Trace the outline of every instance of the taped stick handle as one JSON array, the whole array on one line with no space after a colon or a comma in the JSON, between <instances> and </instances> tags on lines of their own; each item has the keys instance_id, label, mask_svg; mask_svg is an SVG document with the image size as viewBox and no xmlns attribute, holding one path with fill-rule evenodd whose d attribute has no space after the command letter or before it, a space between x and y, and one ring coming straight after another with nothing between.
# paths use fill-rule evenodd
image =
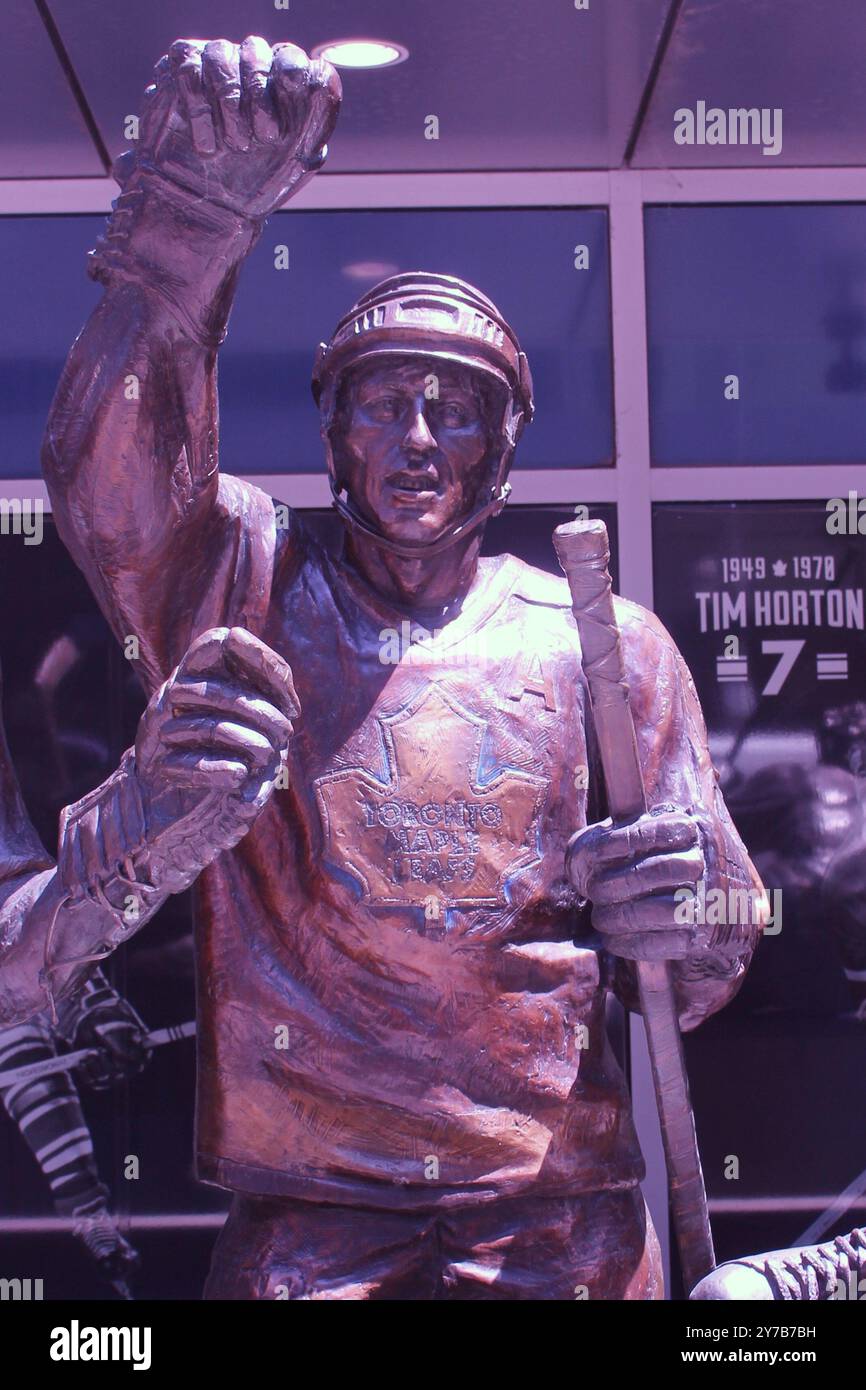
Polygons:
<instances>
[{"instance_id":1,"label":"taped stick handle","mask_svg":"<svg viewBox=\"0 0 866 1390\"><path fill-rule=\"evenodd\" d=\"M606 523L597 520L563 525L554 531L554 543L561 566L568 579L581 646L583 670L586 675L605 777L609 811L614 821L629 821L646 811L647 807L619 631L614 608L609 567L610 556Z\"/></svg>"},{"instance_id":2,"label":"taped stick handle","mask_svg":"<svg viewBox=\"0 0 866 1390\"><path fill-rule=\"evenodd\" d=\"M627 823L646 811L647 804L609 570L609 542L604 521L575 521L555 529L554 543L560 564L568 579L605 781L609 811L614 822ZM636 962L636 974L652 1069L669 1182L670 1196L684 1280L688 1291L716 1265L670 967L667 962Z\"/></svg>"}]
</instances>

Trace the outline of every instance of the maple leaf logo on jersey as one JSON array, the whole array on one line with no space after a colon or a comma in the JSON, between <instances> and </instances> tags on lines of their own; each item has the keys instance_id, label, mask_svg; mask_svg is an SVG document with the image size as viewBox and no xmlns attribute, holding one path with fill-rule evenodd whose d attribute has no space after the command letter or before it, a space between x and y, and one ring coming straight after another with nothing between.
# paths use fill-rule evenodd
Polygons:
<instances>
[{"instance_id":1,"label":"maple leaf logo on jersey","mask_svg":"<svg viewBox=\"0 0 866 1390\"><path fill-rule=\"evenodd\" d=\"M326 857L336 869L349 873L361 886L361 899L378 908L429 908L431 901L450 907L492 907L506 904L506 885L513 876L541 859L534 832L547 780L523 771L496 765L480 780L487 721L475 716L437 686L432 684L396 715L377 717L387 776L377 778L365 767L344 768L316 779L315 787L326 836Z\"/></svg>"}]
</instances>

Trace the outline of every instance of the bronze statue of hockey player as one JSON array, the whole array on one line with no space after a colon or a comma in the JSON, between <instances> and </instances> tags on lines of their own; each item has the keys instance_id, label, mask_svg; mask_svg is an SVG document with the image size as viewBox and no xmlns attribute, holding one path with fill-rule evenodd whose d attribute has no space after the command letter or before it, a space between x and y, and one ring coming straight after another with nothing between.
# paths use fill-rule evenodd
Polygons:
<instances>
[{"instance_id":1,"label":"bronze statue of hockey player","mask_svg":"<svg viewBox=\"0 0 866 1390\"><path fill-rule=\"evenodd\" d=\"M275 652L291 669L301 708L284 778L238 847L222 854L198 878L199 1051L197 1157L199 1175L236 1193L206 1288L210 1298L566 1298L649 1299L663 1296L658 1249L639 1188L644 1171L623 1079L604 1034L607 991L634 1005L634 961L672 959L681 1023L691 1028L733 996L749 960L757 928L673 926L674 890L684 885L749 888L758 881L718 791L695 689L674 643L656 618L632 602L616 601L650 812L625 828L609 823L567 585L507 555L479 559L485 521L504 507L513 452L533 410L530 368L513 329L481 291L447 274L400 273L365 293L319 350L312 381L336 506L346 528L341 554L326 553L301 521L254 486L218 472L217 359L242 264L269 213L320 166L341 99L337 74L290 44L179 41L159 64L145 100L139 144L116 167L122 191L90 266L106 292L71 352L48 422L43 465L59 530L119 638L138 637L144 681L157 688L197 634L214 627L247 629L265 664ZM215 760L234 764L231 716L204 727ZM212 685L206 678L175 704L178 721L193 718ZM245 698L241 709L255 725L257 702ZM411 635L395 656L392 634Z\"/></svg>"}]
</instances>

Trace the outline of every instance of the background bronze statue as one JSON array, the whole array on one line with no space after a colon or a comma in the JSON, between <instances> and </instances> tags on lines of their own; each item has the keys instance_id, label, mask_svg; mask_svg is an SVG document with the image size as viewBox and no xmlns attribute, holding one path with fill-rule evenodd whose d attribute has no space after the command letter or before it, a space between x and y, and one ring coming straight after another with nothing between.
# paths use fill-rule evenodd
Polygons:
<instances>
[{"instance_id":1,"label":"background bronze statue","mask_svg":"<svg viewBox=\"0 0 866 1390\"><path fill-rule=\"evenodd\" d=\"M257 488L218 471L216 359L242 264L271 210L320 164L340 103L337 75L292 46L181 40L157 66L137 149L120 160L121 195L90 267L106 293L72 350L49 420L43 463L58 526L119 638L139 637L143 680L155 690L199 633L214 626L247 628L263 654L290 666L302 713L288 751L288 786L276 788L240 845L216 858L198 880L199 1057L197 1143L199 1175L237 1194L215 1252L207 1293L211 1298L661 1298L660 1256L639 1188L643 1168L623 1079L604 1032L608 990L635 1007L634 961L671 959L681 1024L692 1028L735 993L758 935L755 922L674 926L674 890L700 881L724 890L760 886L717 787L695 688L670 636L648 611L616 600L648 807L629 827L610 825L567 585L508 556L479 559L484 522L506 503L512 454L533 410L530 369L512 328L480 290L448 275L414 272L386 279L359 299L319 350L312 383L345 547L333 557ZM202 724L202 734L219 751L232 715ZM123 388L131 373L141 386L133 402Z\"/></svg>"},{"instance_id":2,"label":"background bronze statue","mask_svg":"<svg viewBox=\"0 0 866 1390\"><path fill-rule=\"evenodd\" d=\"M143 1024L130 1004L117 993L98 969L62 999L52 1020L47 993L41 993L37 972L46 941L49 919L39 903L55 882L55 869L27 814L0 720L0 1017L0 1101L42 1169L57 1215L71 1219L73 1232L96 1261L107 1282L128 1297L128 1279L139 1258L118 1227L112 1211L110 1191L101 1178L77 1083L99 1090L143 1066L148 1057ZM75 1050L84 1048L94 1054L75 1076L66 1068L13 1086L4 1084L4 1073L56 1058L63 1045ZM105 912L93 902L83 913L96 918L104 931L108 926ZM37 928L37 937L28 953L14 949ZM37 1013L32 1010L38 1001L44 1006ZM143 910L142 923L151 915Z\"/></svg>"},{"instance_id":3,"label":"background bronze statue","mask_svg":"<svg viewBox=\"0 0 866 1390\"><path fill-rule=\"evenodd\" d=\"M145 1026L132 1007L97 968L81 989L59 1004L56 1024L47 1010L22 1023L0 1030L0 1102L39 1166L57 1215L70 1221L73 1236L80 1240L105 1280L121 1297L130 1298L129 1278L139 1264L138 1254L121 1230L112 1207L112 1194L100 1175L89 1124L79 1091L85 1087L102 1089L141 1069L148 1057ZM46 1062L57 1067L48 1074L16 1082L7 1080L8 1074ZM87 1063L79 1067L58 1065L70 1055L63 1048L90 1053Z\"/></svg>"}]
</instances>

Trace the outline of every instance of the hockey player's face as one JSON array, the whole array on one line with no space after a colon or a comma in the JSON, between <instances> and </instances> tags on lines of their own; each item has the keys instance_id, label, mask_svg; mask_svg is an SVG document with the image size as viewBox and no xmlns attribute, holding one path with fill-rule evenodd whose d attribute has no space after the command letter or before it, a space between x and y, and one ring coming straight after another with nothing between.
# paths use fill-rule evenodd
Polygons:
<instances>
[{"instance_id":1,"label":"hockey player's face","mask_svg":"<svg viewBox=\"0 0 866 1390\"><path fill-rule=\"evenodd\" d=\"M488 432L480 398L474 389L469 371L447 369L434 359L396 359L391 365L377 365L360 371L349 384L348 419L343 441L342 462L345 483L356 507L394 540L434 541L447 527L471 511L487 475Z\"/></svg>"}]
</instances>

